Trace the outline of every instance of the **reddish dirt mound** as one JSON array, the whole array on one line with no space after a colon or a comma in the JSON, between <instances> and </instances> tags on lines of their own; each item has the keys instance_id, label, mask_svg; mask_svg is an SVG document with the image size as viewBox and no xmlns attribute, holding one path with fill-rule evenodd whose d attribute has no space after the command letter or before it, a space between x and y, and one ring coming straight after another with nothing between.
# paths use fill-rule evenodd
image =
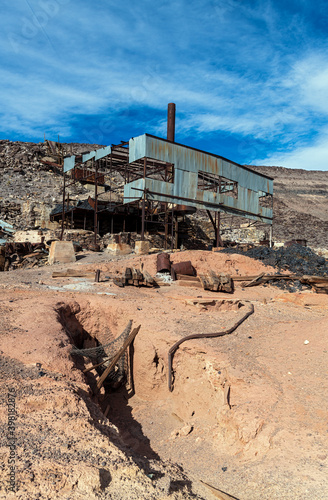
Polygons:
<instances>
[{"instance_id":1,"label":"reddish dirt mound","mask_svg":"<svg viewBox=\"0 0 328 500\"><path fill-rule=\"evenodd\" d=\"M264 272L268 274L276 272L274 268L267 266L256 260L243 255L233 254L227 254L219 252L214 252L198 250L191 250L173 253L170 253L170 259L172 263L190 261L198 273L205 273L212 269L216 272L220 272L233 275L254 275ZM110 264L97 264L97 266L92 266L88 265L88 269L93 269L98 268L104 271L113 272L118 270L122 270L123 266L127 267L131 266L139 268L143 265L145 269L152 275L156 274L157 253L152 255L136 256L127 256L123 259L118 261L111 261Z\"/></svg>"}]
</instances>

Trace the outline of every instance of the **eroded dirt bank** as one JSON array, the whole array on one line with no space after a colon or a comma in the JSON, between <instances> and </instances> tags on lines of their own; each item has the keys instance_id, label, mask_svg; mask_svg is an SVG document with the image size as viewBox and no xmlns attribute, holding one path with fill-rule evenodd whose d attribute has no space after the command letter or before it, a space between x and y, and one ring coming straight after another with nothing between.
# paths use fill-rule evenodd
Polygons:
<instances>
[{"instance_id":1,"label":"eroded dirt bank","mask_svg":"<svg viewBox=\"0 0 328 500\"><path fill-rule=\"evenodd\" d=\"M17 392L17 480L20 484L17 498L214 498L200 479L242 500L265 499L322 499L328 497L327 462L327 329L328 297L307 292L291 294L272 287L236 288L234 295L219 294L196 289L173 286L153 290L128 287L121 289L106 282L95 284L91 281L68 278L53 280L50 273L59 266L51 268L2 274L1 309L1 395L4 404L10 387ZM134 344L134 391L129 388L96 397L91 394L95 375L84 376L69 352L74 339L86 334L103 342L108 334L119 335L129 319L142 326ZM210 252L183 252L173 257L182 260L191 259L196 268L210 266L221 271L253 275L263 270L260 264L243 256L217 255L214 266ZM167 382L168 372L167 353L172 344L185 335L224 330L232 326L244 313L250 302L256 311L233 334L220 338L191 340L181 345L173 358L174 390L169 392ZM110 262L76 262L75 267L102 268L105 274L127 265L128 259ZM5 439L0 450L3 467L1 474L1 498L11 498L5 491L5 483L8 478L8 449ZM146 269L153 274L154 256L134 257L132 262L142 261ZM1 423L5 431L7 406L1 406ZM107 418L102 414L109 405ZM41 363L41 374L35 363Z\"/></svg>"}]
</instances>

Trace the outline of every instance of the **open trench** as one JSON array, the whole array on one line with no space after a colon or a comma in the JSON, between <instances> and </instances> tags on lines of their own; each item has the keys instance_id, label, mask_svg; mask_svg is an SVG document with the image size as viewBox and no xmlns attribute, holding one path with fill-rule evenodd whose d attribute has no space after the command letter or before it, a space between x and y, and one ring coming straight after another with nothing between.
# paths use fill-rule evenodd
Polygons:
<instances>
[{"instance_id":1,"label":"open trench","mask_svg":"<svg viewBox=\"0 0 328 500\"><path fill-rule=\"evenodd\" d=\"M144 324L129 351L128 361L129 371L120 381L109 380L100 391L96 391L96 381L104 368L93 369L84 375L90 388L91 397L99 406L103 414L119 429L120 437L133 455L149 459L170 459L190 472L210 478L213 465L213 457L221 464L223 471L232 456L240 456L247 460L258 460L270 446L270 429L265 428L265 411L270 411L272 404L266 405L267 400L277 400L279 390L248 360L251 373L249 378L232 362L235 340L232 336L210 339L199 339L186 342L176 351L173 361L174 384L172 393L168 388L168 364L167 357L169 349L177 339L172 332L158 336ZM120 308L107 306L105 312L92 305L80 305L75 301L61 305L58 311L60 320L73 346L82 349L99 346L118 337L130 318ZM205 309L203 324L208 310L212 317L207 321L208 329L213 330L213 317L217 318L216 329L220 323L230 326L240 319L247 307L238 301L217 301ZM96 362L82 356L72 356L77 369L84 371ZM188 331L187 319L183 318L185 330ZM256 407L249 403L256 400Z\"/></svg>"}]
</instances>

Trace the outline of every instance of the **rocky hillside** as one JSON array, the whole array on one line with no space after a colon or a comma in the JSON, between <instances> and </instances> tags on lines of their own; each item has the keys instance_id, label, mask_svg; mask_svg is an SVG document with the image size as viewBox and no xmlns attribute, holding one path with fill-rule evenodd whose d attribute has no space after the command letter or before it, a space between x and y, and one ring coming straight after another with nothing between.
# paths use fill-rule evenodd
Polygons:
<instances>
[{"instance_id":1,"label":"rocky hillside","mask_svg":"<svg viewBox=\"0 0 328 500\"><path fill-rule=\"evenodd\" d=\"M43 220L48 220L51 211L57 203L62 203L62 178L57 169L41 161L57 162L57 158L51 155L46 145L42 143L12 142L4 139L0 143L0 173L1 177L0 192L0 219L12 224L17 229L24 229L33 228ZM62 144L63 148L74 154L99 147L98 145L74 144L70 145ZM69 187L68 191L71 199L76 199L84 196L88 192L82 185L78 183Z\"/></svg>"},{"instance_id":2,"label":"rocky hillside","mask_svg":"<svg viewBox=\"0 0 328 500\"><path fill-rule=\"evenodd\" d=\"M262 167L252 167L254 170L270 176L274 178L274 238L278 241L283 241L293 239L305 238L312 247L328 247L328 171L310 171L298 169L289 169L281 167Z\"/></svg>"},{"instance_id":3,"label":"rocky hillside","mask_svg":"<svg viewBox=\"0 0 328 500\"><path fill-rule=\"evenodd\" d=\"M0 192L0 219L14 225L15 229L25 229L38 227L42 221L48 220L51 210L62 201L62 178L58 169L43 161L56 162L56 159L44 143L11 142L3 139L0 143L0 173L1 177ZM277 167L253 166L254 171L261 172L274 178L274 237L275 241L305 238L312 247L328 247L328 171L310 171ZM69 195L71 200L84 199L93 194L83 185L77 183L68 188ZM100 147L94 144L73 144L62 144L64 152L74 154ZM195 225L200 225L209 236L212 231L211 225L206 214L200 212L194 219ZM246 220L235 217L231 225L237 227ZM234 238L237 234L230 231Z\"/></svg>"}]
</instances>

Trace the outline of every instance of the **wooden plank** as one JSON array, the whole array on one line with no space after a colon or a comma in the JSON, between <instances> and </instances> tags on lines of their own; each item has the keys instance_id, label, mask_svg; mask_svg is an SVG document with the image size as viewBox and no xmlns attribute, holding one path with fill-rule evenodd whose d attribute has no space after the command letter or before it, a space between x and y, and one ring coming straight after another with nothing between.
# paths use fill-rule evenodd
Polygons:
<instances>
[{"instance_id":1,"label":"wooden plank","mask_svg":"<svg viewBox=\"0 0 328 500\"><path fill-rule=\"evenodd\" d=\"M200 274L199 276L202 287L204 290L209 288L209 285L205 275L204 274Z\"/></svg>"},{"instance_id":2,"label":"wooden plank","mask_svg":"<svg viewBox=\"0 0 328 500\"><path fill-rule=\"evenodd\" d=\"M285 280L292 279L301 279L301 276L298 276L293 274L289 274L269 275L265 275L264 273L263 278L268 280L273 279L287 279ZM235 281L252 281L259 277L254 275L250 275L240 276L235 275L230 277Z\"/></svg>"},{"instance_id":3,"label":"wooden plank","mask_svg":"<svg viewBox=\"0 0 328 500\"><path fill-rule=\"evenodd\" d=\"M262 279L265 274L264 272L260 274L254 279L249 283L244 286L246 287L256 286L258 285L262 282L261 277Z\"/></svg>"},{"instance_id":4,"label":"wooden plank","mask_svg":"<svg viewBox=\"0 0 328 500\"><path fill-rule=\"evenodd\" d=\"M171 286L171 283L164 282L158 279L154 279L154 280L156 284L156 286Z\"/></svg>"},{"instance_id":5,"label":"wooden plank","mask_svg":"<svg viewBox=\"0 0 328 500\"><path fill-rule=\"evenodd\" d=\"M320 283L314 284L313 282L312 286L312 290L314 289L316 293L321 293L328 294L328 284Z\"/></svg>"},{"instance_id":6,"label":"wooden plank","mask_svg":"<svg viewBox=\"0 0 328 500\"><path fill-rule=\"evenodd\" d=\"M124 353L127 348L132 342L138 333L140 329L141 325L140 325L134 329L130 334L124 343L122 347L118 352L113 358L110 364L105 370L97 382L97 391L99 391L102 386L104 381L115 366L117 362L121 357Z\"/></svg>"},{"instance_id":7,"label":"wooden plank","mask_svg":"<svg viewBox=\"0 0 328 500\"><path fill-rule=\"evenodd\" d=\"M253 275L249 275L239 276L235 275L230 277L234 280L232 281L250 281L254 280L257 276Z\"/></svg>"},{"instance_id":8,"label":"wooden plank","mask_svg":"<svg viewBox=\"0 0 328 500\"><path fill-rule=\"evenodd\" d=\"M278 280L300 280L301 278L301 276L299 276L291 274L287 275L282 274L279 274L275 275L264 275L263 280L263 281Z\"/></svg>"},{"instance_id":9,"label":"wooden plank","mask_svg":"<svg viewBox=\"0 0 328 500\"><path fill-rule=\"evenodd\" d=\"M154 279L150 274L148 271L144 270L143 273L144 279L148 287L149 286L157 286L157 282Z\"/></svg>"},{"instance_id":10,"label":"wooden plank","mask_svg":"<svg viewBox=\"0 0 328 500\"><path fill-rule=\"evenodd\" d=\"M238 500L237 498L226 493L221 490L220 490L201 480L199 481L208 488L214 496L220 500Z\"/></svg>"},{"instance_id":11,"label":"wooden plank","mask_svg":"<svg viewBox=\"0 0 328 500\"><path fill-rule=\"evenodd\" d=\"M178 280L191 281L200 282L200 281L199 277L195 276L191 276L187 275L178 274L176 275L177 279Z\"/></svg>"},{"instance_id":12,"label":"wooden plank","mask_svg":"<svg viewBox=\"0 0 328 500\"><path fill-rule=\"evenodd\" d=\"M63 277L93 277L95 276L95 272L91 271L86 271L78 270L68 269L65 271L54 271L52 274L52 278Z\"/></svg>"},{"instance_id":13,"label":"wooden plank","mask_svg":"<svg viewBox=\"0 0 328 500\"><path fill-rule=\"evenodd\" d=\"M88 368L83 370L84 375L85 374L100 366L109 361L110 358L107 357L107 358L100 362L100 363L93 365L92 366Z\"/></svg>"},{"instance_id":14,"label":"wooden plank","mask_svg":"<svg viewBox=\"0 0 328 500\"><path fill-rule=\"evenodd\" d=\"M328 285L328 277L318 276L303 275L301 279L302 282L317 283L327 283Z\"/></svg>"},{"instance_id":15,"label":"wooden plank","mask_svg":"<svg viewBox=\"0 0 328 500\"><path fill-rule=\"evenodd\" d=\"M189 281L188 281L181 280L177 281L178 286L190 287L203 288L203 286L201 282Z\"/></svg>"}]
</instances>

